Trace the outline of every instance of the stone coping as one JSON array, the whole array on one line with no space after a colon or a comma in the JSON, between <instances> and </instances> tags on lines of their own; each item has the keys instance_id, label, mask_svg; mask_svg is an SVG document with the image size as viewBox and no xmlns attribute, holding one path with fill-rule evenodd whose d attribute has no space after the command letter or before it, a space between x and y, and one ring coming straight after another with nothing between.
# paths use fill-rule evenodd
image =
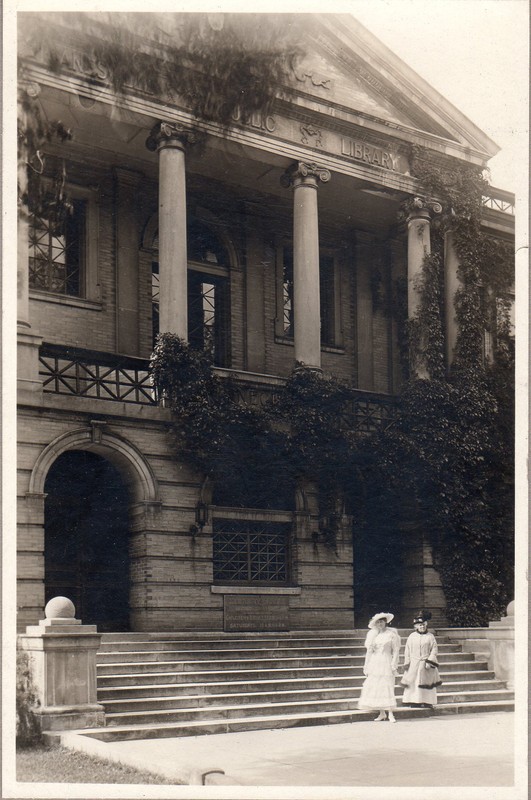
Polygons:
<instances>
[{"instance_id":1,"label":"stone coping","mask_svg":"<svg viewBox=\"0 0 531 800\"><path fill-rule=\"evenodd\" d=\"M211 594L255 595L267 595L271 596L284 595L301 595L301 587L267 587L245 586L231 586L211 585Z\"/></svg>"}]
</instances>

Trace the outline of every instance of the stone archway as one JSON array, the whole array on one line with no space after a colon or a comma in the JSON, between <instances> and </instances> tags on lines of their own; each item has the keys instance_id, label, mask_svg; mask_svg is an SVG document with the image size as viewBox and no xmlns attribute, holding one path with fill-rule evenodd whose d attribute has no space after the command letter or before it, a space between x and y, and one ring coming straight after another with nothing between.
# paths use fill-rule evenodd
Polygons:
<instances>
[{"instance_id":1,"label":"stone archway","mask_svg":"<svg viewBox=\"0 0 531 800\"><path fill-rule=\"evenodd\" d=\"M123 630L129 624L123 611L135 589L129 566L129 552L135 537L142 536L146 526L154 525L161 505L156 480L149 464L137 448L119 435L107 432L104 421L91 421L90 426L62 434L45 447L37 459L31 473L28 489L21 501L20 519L43 532L40 536L44 565L42 576L42 609L50 594L70 594L84 622L96 623L100 629ZM19 579L20 607L23 620L31 623L39 610L32 611L32 589L20 574ZM122 611L112 614L113 570L120 576L122 600L115 605ZM68 563L68 555L77 562L87 561L93 576L75 570ZM69 502L77 515L77 524L72 526L64 517ZM83 481L78 478L85 467L92 491L84 494ZM87 508L92 502L97 513L77 514L79 504ZM93 609L99 596L107 609L103 615ZM109 556L99 565L98 558L106 549ZM112 517L110 525L104 522L105 515ZM108 491L98 490L98 482ZM64 550L58 559L58 547ZM92 594L92 602L86 595L87 591Z\"/></svg>"}]
</instances>

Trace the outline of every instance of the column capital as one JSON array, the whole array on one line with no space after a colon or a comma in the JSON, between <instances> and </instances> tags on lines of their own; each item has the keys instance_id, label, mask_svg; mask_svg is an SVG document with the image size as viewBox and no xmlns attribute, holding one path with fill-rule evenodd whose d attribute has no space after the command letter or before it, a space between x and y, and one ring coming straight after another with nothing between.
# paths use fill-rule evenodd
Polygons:
<instances>
[{"instance_id":1,"label":"column capital","mask_svg":"<svg viewBox=\"0 0 531 800\"><path fill-rule=\"evenodd\" d=\"M282 187L286 188L304 183L316 186L318 181L325 183L331 179L331 174L329 170L319 166L314 162L305 162L299 161L294 163L281 175L280 182Z\"/></svg>"},{"instance_id":2,"label":"column capital","mask_svg":"<svg viewBox=\"0 0 531 800\"><path fill-rule=\"evenodd\" d=\"M168 147L175 147L180 149L184 149L186 145L192 144L196 142L198 138L197 132L191 128L177 122L160 122L153 127L145 143L148 150L152 152Z\"/></svg>"},{"instance_id":3,"label":"column capital","mask_svg":"<svg viewBox=\"0 0 531 800\"><path fill-rule=\"evenodd\" d=\"M429 222L433 216L442 213L443 207L439 201L423 196L410 197L403 201L400 207L400 216L407 221L417 219L421 219Z\"/></svg>"}]
</instances>

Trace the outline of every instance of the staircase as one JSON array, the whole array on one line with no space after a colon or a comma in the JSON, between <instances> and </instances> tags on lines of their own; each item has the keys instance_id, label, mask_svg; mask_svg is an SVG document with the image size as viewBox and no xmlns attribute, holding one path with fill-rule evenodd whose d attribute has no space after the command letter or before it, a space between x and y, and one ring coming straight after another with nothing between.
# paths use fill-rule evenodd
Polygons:
<instances>
[{"instance_id":1,"label":"staircase","mask_svg":"<svg viewBox=\"0 0 531 800\"><path fill-rule=\"evenodd\" d=\"M105 706L107 727L82 731L87 735L104 741L169 737L370 720L375 712L358 711L357 703L364 678L363 673L365 631L313 632L227 634L143 633L103 634L98 659L98 701ZM488 670L486 661L477 660L447 637L438 638L440 670L443 683L438 692L438 706L433 710L398 707L397 718L425 717L434 714L512 710L514 694ZM397 698L401 697L402 690L397 679Z\"/></svg>"}]
</instances>

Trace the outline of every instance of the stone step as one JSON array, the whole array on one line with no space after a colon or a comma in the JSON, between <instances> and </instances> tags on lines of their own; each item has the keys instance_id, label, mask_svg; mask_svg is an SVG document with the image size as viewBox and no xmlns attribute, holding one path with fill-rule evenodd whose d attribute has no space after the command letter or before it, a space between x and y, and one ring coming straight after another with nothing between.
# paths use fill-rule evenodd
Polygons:
<instances>
[{"instance_id":1,"label":"stone step","mask_svg":"<svg viewBox=\"0 0 531 800\"><path fill-rule=\"evenodd\" d=\"M200 721L192 721L186 724L182 723L120 725L82 730L77 732L104 741L119 741L139 739L191 736L255 730L272 729L369 721L374 719L374 712L345 710L323 712L313 711L303 714L266 715L254 717L244 717L220 720ZM435 714L474 713L513 710L515 702L499 700L495 701L438 706L434 709L422 709L398 708L395 714L398 724L401 719L426 718Z\"/></svg>"},{"instance_id":2,"label":"stone step","mask_svg":"<svg viewBox=\"0 0 531 800\"><path fill-rule=\"evenodd\" d=\"M239 684L241 691L227 691L227 686L217 684L218 691L197 692L196 685L193 693L188 689L188 693L157 693L150 696L133 696L98 693L98 700L104 704L106 712L112 713L119 712L188 708L230 703L239 704L263 704L284 701L296 701L338 699L358 700L361 692L361 682L356 685L349 685L337 687L302 687L283 689L276 687L263 688L257 691L252 691L244 684ZM514 693L508 692L500 682L466 682L453 685L451 692L439 691L439 702L463 702L467 699L478 700L499 699L502 691L505 699L514 699Z\"/></svg>"},{"instance_id":3,"label":"stone step","mask_svg":"<svg viewBox=\"0 0 531 800\"><path fill-rule=\"evenodd\" d=\"M267 713L287 714L296 712L303 714L313 711L356 710L358 706L358 697L348 696L325 698L319 697L312 699L301 697L292 700L282 697L277 699L273 697L265 700L233 695L228 697L229 703L224 695L219 704L212 704L185 706L170 705L162 708L120 711L106 710L106 724L110 726L130 723L141 724L164 723L168 721L194 721L206 718L210 720L229 719L236 717L260 716ZM504 690L495 690L491 692L465 692L458 694L438 694L438 705L499 701L514 701L514 693Z\"/></svg>"},{"instance_id":4,"label":"stone step","mask_svg":"<svg viewBox=\"0 0 531 800\"><path fill-rule=\"evenodd\" d=\"M116 652L98 652L97 657L98 665L117 662L154 661L205 661L218 662L247 660L256 658L265 659L299 658L349 656L365 657L365 648L339 645L328 647L313 647L299 648L281 647L277 648L229 649L211 651L205 650L186 650L164 649L156 650Z\"/></svg>"},{"instance_id":5,"label":"stone step","mask_svg":"<svg viewBox=\"0 0 531 800\"><path fill-rule=\"evenodd\" d=\"M138 664L111 664L98 668L98 686L125 685L140 685L144 683L190 683L208 681L239 680L246 681L276 679L288 679L341 676L354 677L362 677L362 663L355 667L350 664L332 664L324 666L299 666L271 668L267 669L258 665L253 668L227 669L220 670L212 669L183 669L183 664L179 663L176 669L172 669L172 664L162 664L149 661L140 668ZM447 662L440 671L443 678L446 673L456 674L487 670L487 663L472 660L468 662ZM199 661L199 667L205 666Z\"/></svg>"},{"instance_id":6,"label":"stone step","mask_svg":"<svg viewBox=\"0 0 531 800\"><path fill-rule=\"evenodd\" d=\"M446 684L450 682L458 682L463 680L468 681L491 681L495 680L495 673L485 668L476 671L472 670L464 671L463 670L452 672L444 670L440 670L441 677L444 677L444 683ZM501 684L500 689L505 685L503 681L495 681Z\"/></svg>"},{"instance_id":7,"label":"stone step","mask_svg":"<svg viewBox=\"0 0 531 800\"><path fill-rule=\"evenodd\" d=\"M241 639L183 640L172 636L162 637L158 639L150 638L116 640L112 639L104 640L103 635L99 653L130 650L169 649L189 650L248 649L262 648L267 649L286 647L296 647L303 648L315 646L364 646L364 637L355 638L351 636L335 637L322 636L313 638L275 639Z\"/></svg>"},{"instance_id":8,"label":"stone step","mask_svg":"<svg viewBox=\"0 0 531 800\"><path fill-rule=\"evenodd\" d=\"M308 639L301 642L270 641L258 642L199 642L199 648L197 642L156 641L148 642L109 642L103 647L98 650L98 661L102 662L111 661L124 656L136 658L145 653L182 653L183 658L226 658L233 654L257 653L263 656L283 653L330 652L347 652L365 654L365 649L363 641L354 639L344 639L340 640L321 641ZM461 645L448 642L439 645L439 652L447 652L452 653L461 651Z\"/></svg>"},{"instance_id":9,"label":"stone step","mask_svg":"<svg viewBox=\"0 0 531 800\"><path fill-rule=\"evenodd\" d=\"M368 631L367 627L357 629L327 630L274 631L266 632L195 632L186 631L146 632L102 632L102 645L108 642L145 641L170 640L175 641L189 641L197 645L203 642L238 640L242 641L295 640L308 639L319 641L323 639L338 638L357 639L364 641ZM398 634L405 639L413 631L409 629L398 629ZM446 634L444 638L449 638Z\"/></svg>"},{"instance_id":10,"label":"stone step","mask_svg":"<svg viewBox=\"0 0 531 800\"><path fill-rule=\"evenodd\" d=\"M248 649L272 650L282 648L303 649L317 647L351 647L364 649L365 636L356 638L351 636L337 637L326 637L282 639L230 639L208 640L181 640L175 637L148 638L144 639L139 638L119 640L109 639L103 640L103 635L102 640L98 653L143 651L148 650L174 650L207 652L231 649L239 652ZM461 647L460 643L438 640L439 648L454 647Z\"/></svg>"},{"instance_id":11,"label":"stone step","mask_svg":"<svg viewBox=\"0 0 531 800\"><path fill-rule=\"evenodd\" d=\"M361 646L347 645L322 646L316 645L305 647L289 647L232 649L202 650L176 650L173 643L160 643L160 647L155 648L151 645L145 649L126 650L98 651L97 658L98 664L141 660L145 661L176 660L215 660L246 659L255 657L264 658L271 658L323 656L350 655L365 659L365 648ZM439 655L450 653L460 653L462 649L460 645L450 644L439 647Z\"/></svg>"},{"instance_id":12,"label":"stone step","mask_svg":"<svg viewBox=\"0 0 531 800\"><path fill-rule=\"evenodd\" d=\"M110 674L117 669L124 670L125 664L130 672L144 672L153 668L154 663L171 671L192 671L197 669L214 670L224 669L231 670L238 668L243 669L251 669L294 668L306 666L334 666L347 665L352 667L363 666L365 656L333 653L329 655L309 655L258 657L241 658L229 657L222 659L210 660L206 658L183 659L180 653L181 658L174 658L174 653L162 652L157 654L128 654L127 659L120 653L120 660L111 660L99 661L97 665L98 675ZM458 662L475 664L474 655L459 652L441 653L438 658L439 664L444 667L448 663Z\"/></svg>"},{"instance_id":13,"label":"stone step","mask_svg":"<svg viewBox=\"0 0 531 800\"><path fill-rule=\"evenodd\" d=\"M349 674L342 676L333 675L329 677L300 678L284 679L273 678L267 679L256 679L252 681L201 681L193 683L167 683L153 684L145 683L141 685L137 683L122 685L118 684L110 685L104 684L100 681L98 687L98 696L103 703L106 698L116 698L166 696L171 695L177 696L194 694L199 695L216 694L222 692L230 693L272 691L286 691L300 689L323 689L347 687L361 687L365 676L353 676Z\"/></svg>"},{"instance_id":14,"label":"stone step","mask_svg":"<svg viewBox=\"0 0 531 800\"><path fill-rule=\"evenodd\" d=\"M492 711L496 712L503 711L514 711L514 700L495 700L479 702L450 703L438 705L429 713L437 715L459 713L457 714L478 713Z\"/></svg>"},{"instance_id":15,"label":"stone step","mask_svg":"<svg viewBox=\"0 0 531 800\"><path fill-rule=\"evenodd\" d=\"M166 701L182 701L190 705L194 702L201 706L221 696L257 699L266 696L274 698L281 696L288 700L287 696L301 693L314 694L318 697L331 696L335 693L345 692L345 696L358 698L363 681L363 676L351 678L303 679L288 681L229 682L186 684L167 684L142 686L115 686L98 689L98 701L104 704L108 710L127 710L117 707L119 703L125 704L129 702L140 704L147 703L142 708L162 706ZM505 689L504 683L499 680L445 681L440 691L451 689L451 693ZM397 680L397 691L402 690Z\"/></svg>"},{"instance_id":16,"label":"stone step","mask_svg":"<svg viewBox=\"0 0 531 800\"><path fill-rule=\"evenodd\" d=\"M304 715L315 712L354 711L358 710L358 700L345 698L334 700L283 701L275 703L263 703L229 704L213 706L149 711L106 713L106 723L108 727L124 725L134 725L178 723L186 723L196 721L202 721L214 722L219 720L242 719L272 715L281 717L292 714Z\"/></svg>"},{"instance_id":17,"label":"stone step","mask_svg":"<svg viewBox=\"0 0 531 800\"><path fill-rule=\"evenodd\" d=\"M251 705L264 705L277 702L299 702L325 700L333 699L358 700L362 686L358 687L346 687L288 690L276 690L269 692L249 692L212 694L208 693L163 697L159 696L147 698L112 699L98 698L105 706L106 713L125 713L133 711L148 711L167 710L185 708L202 708L225 704L236 704L240 706Z\"/></svg>"},{"instance_id":18,"label":"stone step","mask_svg":"<svg viewBox=\"0 0 531 800\"><path fill-rule=\"evenodd\" d=\"M355 674L351 666L307 667L275 669L263 670L265 669L207 670L184 671L163 668L158 664L149 664L149 670L142 672L126 670L129 665L123 664L121 670L115 665L107 665L103 674L98 671L98 686L127 685L141 685L146 682L154 684L165 683L192 683L210 681L220 682L224 680L247 681L274 679L295 679L303 677L327 677L342 676L351 677ZM360 668L357 675L363 675Z\"/></svg>"},{"instance_id":19,"label":"stone step","mask_svg":"<svg viewBox=\"0 0 531 800\"><path fill-rule=\"evenodd\" d=\"M459 690L448 692L444 691L444 684L437 694L437 699L438 705L453 704L459 704L471 702L498 700L503 700L514 701L514 691L503 688L499 689L490 689L474 691L459 691Z\"/></svg>"}]
</instances>

